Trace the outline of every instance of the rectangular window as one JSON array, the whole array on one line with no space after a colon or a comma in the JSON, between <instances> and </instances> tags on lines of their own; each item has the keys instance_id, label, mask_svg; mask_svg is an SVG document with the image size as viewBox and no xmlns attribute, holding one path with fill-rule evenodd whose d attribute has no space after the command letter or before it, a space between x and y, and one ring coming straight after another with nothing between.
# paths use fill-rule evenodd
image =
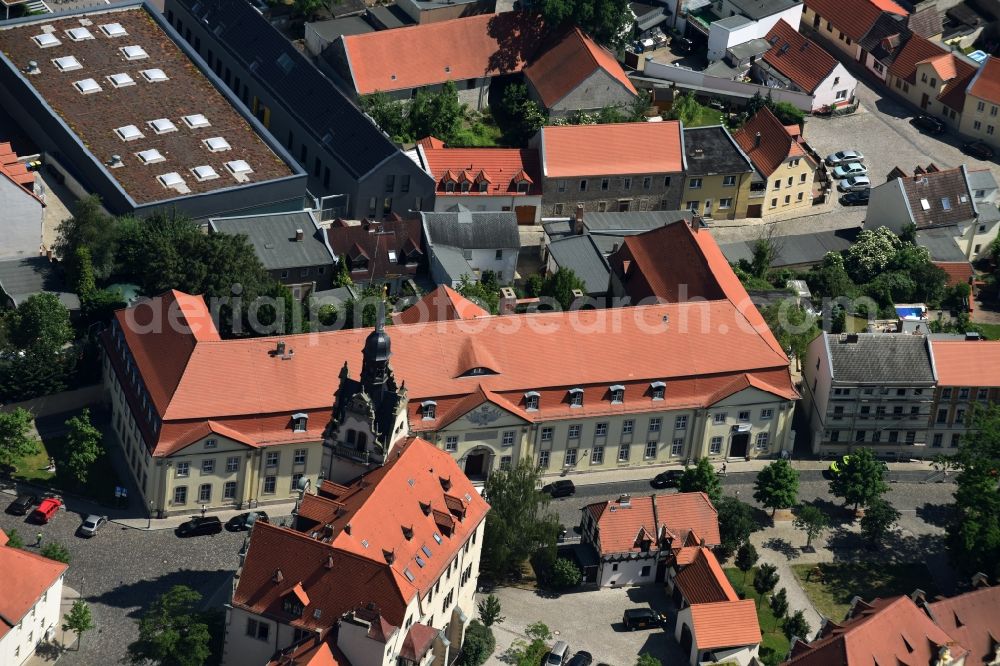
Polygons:
<instances>
[{"instance_id":1,"label":"rectangular window","mask_svg":"<svg viewBox=\"0 0 1000 666\"><path fill-rule=\"evenodd\" d=\"M948 409L944 408L939 408L937 414L936 423L943 424L947 422L948 413Z\"/></svg>"},{"instance_id":2,"label":"rectangular window","mask_svg":"<svg viewBox=\"0 0 1000 666\"><path fill-rule=\"evenodd\" d=\"M223 500L231 500L235 499L236 495L237 487L237 482L233 481L229 481L224 483L223 490Z\"/></svg>"},{"instance_id":3,"label":"rectangular window","mask_svg":"<svg viewBox=\"0 0 1000 666\"><path fill-rule=\"evenodd\" d=\"M173 503L176 505L182 505L186 504L187 498L187 486L178 486L174 488L173 497Z\"/></svg>"},{"instance_id":4,"label":"rectangular window","mask_svg":"<svg viewBox=\"0 0 1000 666\"><path fill-rule=\"evenodd\" d=\"M609 188L610 183L610 179L608 178L603 178L601 182L601 190L606 192Z\"/></svg>"},{"instance_id":5,"label":"rectangular window","mask_svg":"<svg viewBox=\"0 0 1000 666\"><path fill-rule=\"evenodd\" d=\"M211 501L211 492L212 488L211 484L201 484L199 488L199 502L206 503Z\"/></svg>"},{"instance_id":6,"label":"rectangular window","mask_svg":"<svg viewBox=\"0 0 1000 666\"><path fill-rule=\"evenodd\" d=\"M577 448L568 448L565 455L565 465L575 465L577 461Z\"/></svg>"},{"instance_id":7,"label":"rectangular window","mask_svg":"<svg viewBox=\"0 0 1000 666\"><path fill-rule=\"evenodd\" d=\"M604 422L595 424L595 437L604 437L607 435L608 427L608 423Z\"/></svg>"},{"instance_id":8,"label":"rectangular window","mask_svg":"<svg viewBox=\"0 0 1000 666\"><path fill-rule=\"evenodd\" d=\"M269 467L278 466L280 457L280 452L267 452L265 456L265 465Z\"/></svg>"},{"instance_id":9,"label":"rectangular window","mask_svg":"<svg viewBox=\"0 0 1000 666\"><path fill-rule=\"evenodd\" d=\"M974 129L976 130L980 130L982 126L982 124L980 121L976 120L975 122L974 120Z\"/></svg>"},{"instance_id":10,"label":"rectangular window","mask_svg":"<svg viewBox=\"0 0 1000 666\"><path fill-rule=\"evenodd\" d=\"M445 450L449 452L453 452L457 451L458 443L458 436L454 435L450 435L445 437Z\"/></svg>"},{"instance_id":11,"label":"rectangular window","mask_svg":"<svg viewBox=\"0 0 1000 666\"><path fill-rule=\"evenodd\" d=\"M677 438L673 439L671 447L671 456L678 456L682 455L683 451L683 439Z\"/></svg>"},{"instance_id":12,"label":"rectangular window","mask_svg":"<svg viewBox=\"0 0 1000 666\"><path fill-rule=\"evenodd\" d=\"M305 465L307 457L307 449L295 449L293 455L293 464L298 465Z\"/></svg>"},{"instance_id":13,"label":"rectangular window","mask_svg":"<svg viewBox=\"0 0 1000 666\"><path fill-rule=\"evenodd\" d=\"M804 194L803 192L799 192L796 197L796 201L798 202L802 202L804 198Z\"/></svg>"},{"instance_id":14,"label":"rectangular window","mask_svg":"<svg viewBox=\"0 0 1000 666\"><path fill-rule=\"evenodd\" d=\"M217 440L215 439L206 439L204 445L206 450L207 449L213 449L217 448Z\"/></svg>"},{"instance_id":15,"label":"rectangular window","mask_svg":"<svg viewBox=\"0 0 1000 666\"><path fill-rule=\"evenodd\" d=\"M599 465L603 463L604 451L604 446L595 446L592 451L591 462L592 465Z\"/></svg>"},{"instance_id":16,"label":"rectangular window","mask_svg":"<svg viewBox=\"0 0 1000 666\"><path fill-rule=\"evenodd\" d=\"M656 457L657 453L658 446L658 442L652 441L646 443L644 454L644 459L652 459Z\"/></svg>"},{"instance_id":17,"label":"rectangular window","mask_svg":"<svg viewBox=\"0 0 1000 666\"><path fill-rule=\"evenodd\" d=\"M960 444L960 439L961 435L958 433L954 433L951 437L950 448L958 448Z\"/></svg>"},{"instance_id":18,"label":"rectangular window","mask_svg":"<svg viewBox=\"0 0 1000 666\"><path fill-rule=\"evenodd\" d=\"M503 250L498 248L495 252L495 260L499 261L503 259Z\"/></svg>"},{"instance_id":19,"label":"rectangular window","mask_svg":"<svg viewBox=\"0 0 1000 666\"><path fill-rule=\"evenodd\" d=\"M581 432L581 427L579 424L569 425L568 432L568 439L579 439Z\"/></svg>"},{"instance_id":20,"label":"rectangular window","mask_svg":"<svg viewBox=\"0 0 1000 666\"><path fill-rule=\"evenodd\" d=\"M389 193L394 192L395 188L395 175L386 175L385 178L385 192Z\"/></svg>"},{"instance_id":21,"label":"rectangular window","mask_svg":"<svg viewBox=\"0 0 1000 666\"><path fill-rule=\"evenodd\" d=\"M770 202L770 208L776 208L777 206L778 199L776 198L772 198Z\"/></svg>"},{"instance_id":22,"label":"rectangular window","mask_svg":"<svg viewBox=\"0 0 1000 666\"><path fill-rule=\"evenodd\" d=\"M947 399L945 400L951 399L952 395L952 388L948 387L950 388L943 388L942 391L941 395L942 399Z\"/></svg>"},{"instance_id":23,"label":"rectangular window","mask_svg":"<svg viewBox=\"0 0 1000 666\"><path fill-rule=\"evenodd\" d=\"M862 430L860 430L856 432L855 437L855 442L864 442L866 438L866 431Z\"/></svg>"},{"instance_id":24,"label":"rectangular window","mask_svg":"<svg viewBox=\"0 0 1000 666\"><path fill-rule=\"evenodd\" d=\"M579 185L579 189L582 193L583 192L587 190L587 180L585 179L581 179Z\"/></svg>"},{"instance_id":25,"label":"rectangular window","mask_svg":"<svg viewBox=\"0 0 1000 666\"><path fill-rule=\"evenodd\" d=\"M227 457L226 468L226 472L231 473L238 472L239 468L240 460L239 456Z\"/></svg>"},{"instance_id":26,"label":"rectangular window","mask_svg":"<svg viewBox=\"0 0 1000 666\"><path fill-rule=\"evenodd\" d=\"M651 189L651 181L652 183L651 177L647 176L643 178L643 190L647 190Z\"/></svg>"},{"instance_id":27,"label":"rectangular window","mask_svg":"<svg viewBox=\"0 0 1000 666\"><path fill-rule=\"evenodd\" d=\"M725 424L727 419L727 412L720 412L713 415L713 423L717 425Z\"/></svg>"},{"instance_id":28,"label":"rectangular window","mask_svg":"<svg viewBox=\"0 0 1000 666\"><path fill-rule=\"evenodd\" d=\"M500 461L500 470L509 470L511 466L512 457L508 455L506 456L501 456Z\"/></svg>"},{"instance_id":29,"label":"rectangular window","mask_svg":"<svg viewBox=\"0 0 1000 666\"><path fill-rule=\"evenodd\" d=\"M913 444L915 441L916 432L914 431L907 431L905 440L907 444Z\"/></svg>"},{"instance_id":30,"label":"rectangular window","mask_svg":"<svg viewBox=\"0 0 1000 666\"><path fill-rule=\"evenodd\" d=\"M784 200L784 205L788 205L790 203L791 199L791 195L785 195Z\"/></svg>"},{"instance_id":31,"label":"rectangular window","mask_svg":"<svg viewBox=\"0 0 1000 666\"><path fill-rule=\"evenodd\" d=\"M629 460L630 450L630 444L620 444L618 452L618 462L626 462Z\"/></svg>"},{"instance_id":32,"label":"rectangular window","mask_svg":"<svg viewBox=\"0 0 1000 666\"><path fill-rule=\"evenodd\" d=\"M755 442L755 447L759 450L765 450L768 448L769 436L768 432L761 432L756 435Z\"/></svg>"},{"instance_id":33,"label":"rectangular window","mask_svg":"<svg viewBox=\"0 0 1000 666\"><path fill-rule=\"evenodd\" d=\"M732 187L736 185L736 177L732 175L728 175L723 177L723 187Z\"/></svg>"},{"instance_id":34,"label":"rectangular window","mask_svg":"<svg viewBox=\"0 0 1000 666\"><path fill-rule=\"evenodd\" d=\"M888 440L890 443L894 443L898 442L898 435L899 435L898 431L890 431L889 434Z\"/></svg>"},{"instance_id":35,"label":"rectangular window","mask_svg":"<svg viewBox=\"0 0 1000 666\"><path fill-rule=\"evenodd\" d=\"M956 409L955 415L954 424L964 424L965 420L965 413L966 413L964 409Z\"/></svg>"},{"instance_id":36,"label":"rectangular window","mask_svg":"<svg viewBox=\"0 0 1000 666\"><path fill-rule=\"evenodd\" d=\"M201 474L209 474L214 473L215 465L215 459L203 459L201 465Z\"/></svg>"},{"instance_id":37,"label":"rectangular window","mask_svg":"<svg viewBox=\"0 0 1000 666\"><path fill-rule=\"evenodd\" d=\"M189 476L190 464L189 462L177 462L176 467L175 476L179 478L184 478Z\"/></svg>"},{"instance_id":38,"label":"rectangular window","mask_svg":"<svg viewBox=\"0 0 1000 666\"><path fill-rule=\"evenodd\" d=\"M702 186L702 178L691 178L689 181L689 189L700 189Z\"/></svg>"},{"instance_id":39,"label":"rectangular window","mask_svg":"<svg viewBox=\"0 0 1000 666\"><path fill-rule=\"evenodd\" d=\"M716 436L711 438L710 443L710 454L719 454L721 451L723 438L720 436Z\"/></svg>"},{"instance_id":40,"label":"rectangular window","mask_svg":"<svg viewBox=\"0 0 1000 666\"><path fill-rule=\"evenodd\" d=\"M683 415L675 417L675 430L685 430L687 425L687 421L688 419L687 415Z\"/></svg>"},{"instance_id":41,"label":"rectangular window","mask_svg":"<svg viewBox=\"0 0 1000 666\"><path fill-rule=\"evenodd\" d=\"M769 420L773 418L773 409L762 409L760 415L761 420Z\"/></svg>"},{"instance_id":42,"label":"rectangular window","mask_svg":"<svg viewBox=\"0 0 1000 666\"><path fill-rule=\"evenodd\" d=\"M276 490L276 476L270 475L264 477L263 492L265 494L274 494Z\"/></svg>"},{"instance_id":43,"label":"rectangular window","mask_svg":"<svg viewBox=\"0 0 1000 666\"><path fill-rule=\"evenodd\" d=\"M665 188L669 188L671 184L671 178L670 176L666 176L664 177L663 186Z\"/></svg>"},{"instance_id":44,"label":"rectangular window","mask_svg":"<svg viewBox=\"0 0 1000 666\"><path fill-rule=\"evenodd\" d=\"M781 183L780 178L774 181L773 188L775 190L780 190L781 187Z\"/></svg>"},{"instance_id":45,"label":"rectangular window","mask_svg":"<svg viewBox=\"0 0 1000 666\"><path fill-rule=\"evenodd\" d=\"M977 391L977 400L984 401L988 399L988 389L984 388L979 388Z\"/></svg>"},{"instance_id":46,"label":"rectangular window","mask_svg":"<svg viewBox=\"0 0 1000 666\"><path fill-rule=\"evenodd\" d=\"M557 185L557 190L561 193L566 192L567 187L567 183L566 180L558 180Z\"/></svg>"},{"instance_id":47,"label":"rectangular window","mask_svg":"<svg viewBox=\"0 0 1000 666\"><path fill-rule=\"evenodd\" d=\"M551 441L553 434L553 427L543 427L541 430L540 437L541 441Z\"/></svg>"},{"instance_id":48,"label":"rectangular window","mask_svg":"<svg viewBox=\"0 0 1000 666\"><path fill-rule=\"evenodd\" d=\"M691 211L697 213L699 209L700 202L696 200L692 201L688 201L686 204L686 209Z\"/></svg>"},{"instance_id":49,"label":"rectangular window","mask_svg":"<svg viewBox=\"0 0 1000 666\"><path fill-rule=\"evenodd\" d=\"M731 198L721 198L719 201L719 209L729 209L732 207L733 199Z\"/></svg>"},{"instance_id":50,"label":"rectangular window","mask_svg":"<svg viewBox=\"0 0 1000 666\"><path fill-rule=\"evenodd\" d=\"M632 179L629 177L624 177L623 180L623 189L627 191L631 190L631 185Z\"/></svg>"},{"instance_id":51,"label":"rectangular window","mask_svg":"<svg viewBox=\"0 0 1000 666\"><path fill-rule=\"evenodd\" d=\"M933 435L932 443L932 447L937 448L941 448L943 441L943 436L940 432Z\"/></svg>"},{"instance_id":52,"label":"rectangular window","mask_svg":"<svg viewBox=\"0 0 1000 666\"><path fill-rule=\"evenodd\" d=\"M649 432L659 432L661 428L662 419L659 417L652 417L649 421Z\"/></svg>"},{"instance_id":53,"label":"rectangular window","mask_svg":"<svg viewBox=\"0 0 1000 666\"><path fill-rule=\"evenodd\" d=\"M738 412L738 421L743 422L750 422L750 411L748 410Z\"/></svg>"},{"instance_id":54,"label":"rectangular window","mask_svg":"<svg viewBox=\"0 0 1000 666\"><path fill-rule=\"evenodd\" d=\"M632 419L625 419L622 424L622 435L628 435L633 432L634 422Z\"/></svg>"},{"instance_id":55,"label":"rectangular window","mask_svg":"<svg viewBox=\"0 0 1000 666\"><path fill-rule=\"evenodd\" d=\"M959 388L958 399L961 400L968 400L970 393L970 388Z\"/></svg>"},{"instance_id":56,"label":"rectangular window","mask_svg":"<svg viewBox=\"0 0 1000 666\"><path fill-rule=\"evenodd\" d=\"M549 466L550 451L539 451L539 467L546 470Z\"/></svg>"},{"instance_id":57,"label":"rectangular window","mask_svg":"<svg viewBox=\"0 0 1000 666\"><path fill-rule=\"evenodd\" d=\"M408 193L410 189L410 175L403 175L400 179L400 191L403 193Z\"/></svg>"},{"instance_id":58,"label":"rectangular window","mask_svg":"<svg viewBox=\"0 0 1000 666\"><path fill-rule=\"evenodd\" d=\"M515 431L504 431L502 437L502 446L513 446L515 438Z\"/></svg>"}]
</instances>

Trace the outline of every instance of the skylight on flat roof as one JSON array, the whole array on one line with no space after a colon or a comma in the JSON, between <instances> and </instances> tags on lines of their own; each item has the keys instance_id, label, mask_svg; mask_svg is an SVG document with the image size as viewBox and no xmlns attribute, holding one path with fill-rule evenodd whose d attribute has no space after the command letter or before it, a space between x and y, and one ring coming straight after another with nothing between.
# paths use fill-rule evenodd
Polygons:
<instances>
[{"instance_id":1,"label":"skylight on flat roof","mask_svg":"<svg viewBox=\"0 0 1000 666\"><path fill-rule=\"evenodd\" d=\"M165 159L157 149L148 149L146 150L140 151L135 155L145 164L150 164L158 162L165 161Z\"/></svg>"},{"instance_id":2,"label":"skylight on flat roof","mask_svg":"<svg viewBox=\"0 0 1000 666\"><path fill-rule=\"evenodd\" d=\"M64 56L52 59L52 62L60 72L65 72L82 69L82 65L75 56L70 55L68 56Z\"/></svg>"},{"instance_id":3,"label":"skylight on flat roof","mask_svg":"<svg viewBox=\"0 0 1000 666\"><path fill-rule=\"evenodd\" d=\"M147 124L153 129L156 134L163 134L177 131L176 125L170 120L166 118L162 118L150 121Z\"/></svg>"},{"instance_id":4,"label":"skylight on flat roof","mask_svg":"<svg viewBox=\"0 0 1000 666\"><path fill-rule=\"evenodd\" d=\"M43 33L32 37L32 39L40 48L49 48L61 45L61 41L51 33Z\"/></svg>"},{"instance_id":5,"label":"skylight on flat roof","mask_svg":"<svg viewBox=\"0 0 1000 666\"><path fill-rule=\"evenodd\" d=\"M85 27L79 27L77 28L71 28L65 31L66 33L72 41L81 41L94 39L94 35Z\"/></svg>"},{"instance_id":6,"label":"skylight on flat roof","mask_svg":"<svg viewBox=\"0 0 1000 666\"><path fill-rule=\"evenodd\" d=\"M148 82L152 83L166 81L168 80L168 78L161 68L155 68L153 69L142 70L140 73Z\"/></svg>"},{"instance_id":7,"label":"skylight on flat roof","mask_svg":"<svg viewBox=\"0 0 1000 666\"><path fill-rule=\"evenodd\" d=\"M208 165L204 165L200 166L197 166L191 169L191 171L197 180L201 182L218 178L219 176L213 167Z\"/></svg>"},{"instance_id":8,"label":"skylight on flat roof","mask_svg":"<svg viewBox=\"0 0 1000 666\"><path fill-rule=\"evenodd\" d=\"M169 173L157 176L157 180L165 187L169 188L173 188L183 184L185 182L178 172L171 172Z\"/></svg>"},{"instance_id":9,"label":"skylight on flat roof","mask_svg":"<svg viewBox=\"0 0 1000 666\"><path fill-rule=\"evenodd\" d=\"M194 129L211 126L205 115L201 114L192 114L181 117L183 121L189 128Z\"/></svg>"},{"instance_id":10,"label":"skylight on flat roof","mask_svg":"<svg viewBox=\"0 0 1000 666\"><path fill-rule=\"evenodd\" d=\"M203 140L203 144L212 152L220 152L230 150L231 148L230 144L222 137L212 137L207 139Z\"/></svg>"},{"instance_id":11,"label":"skylight on flat roof","mask_svg":"<svg viewBox=\"0 0 1000 666\"><path fill-rule=\"evenodd\" d=\"M236 160L225 163L225 167L233 174L246 173L252 173L252 170L249 165L245 160Z\"/></svg>"},{"instance_id":12,"label":"skylight on flat roof","mask_svg":"<svg viewBox=\"0 0 1000 666\"><path fill-rule=\"evenodd\" d=\"M124 141L130 141L144 138L144 136L137 126L133 125L126 125L115 129L115 133Z\"/></svg>"},{"instance_id":13,"label":"skylight on flat roof","mask_svg":"<svg viewBox=\"0 0 1000 666\"><path fill-rule=\"evenodd\" d=\"M87 79L81 80L74 82L74 85L81 94L91 94L99 92L103 89L101 87L92 77Z\"/></svg>"},{"instance_id":14,"label":"skylight on flat roof","mask_svg":"<svg viewBox=\"0 0 1000 666\"><path fill-rule=\"evenodd\" d=\"M131 45L118 49L127 60L132 61L149 58L147 53L140 45Z\"/></svg>"},{"instance_id":15,"label":"skylight on flat roof","mask_svg":"<svg viewBox=\"0 0 1000 666\"><path fill-rule=\"evenodd\" d=\"M126 36L128 33L120 23L112 23L108 24L101 24L100 29L106 36L110 38Z\"/></svg>"},{"instance_id":16,"label":"skylight on flat roof","mask_svg":"<svg viewBox=\"0 0 1000 666\"><path fill-rule=\"evenodd\" d=\"M119 88L135 85L134 79L128 73L116 73L118 74L113 74L107 77L114 87Z\"/></svg>"}]
</instances>

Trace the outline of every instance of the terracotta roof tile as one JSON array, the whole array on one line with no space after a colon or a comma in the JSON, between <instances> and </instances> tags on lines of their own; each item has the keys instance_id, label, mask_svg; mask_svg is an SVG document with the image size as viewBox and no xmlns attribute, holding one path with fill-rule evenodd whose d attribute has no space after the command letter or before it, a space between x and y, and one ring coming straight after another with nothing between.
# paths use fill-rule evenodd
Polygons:
<instances>
[{"instance_id":1,"label":"terracotta roof tile","mask_svg":"<svg viewBox=\"0 0 1000 666\"><path fill-rule=\"evenodd\" d=\"M964 261L959 262L933 262L934 265L946 272L948 286L954 286L958 284L970 284L970 279L974 277L975 273L971 263Z\"/></svg>"},{"instance_id":2,"label":"terracotta roof tile","mask_svg":"<svg viewBox=\"0 0 1000 666\"><path fill-rule=\"evenodd\" d=\"M658 517L669 533L678 538L681 543L690 544L692 534L696 540L690 545L697 545L700 538L704 538L707 546L714 547L721 543L717 511L705 493L679 493L656 496L657 512Z\"/></svg>"},{"instance_id":3,"label":"terracotta roof tile","mask_svg":"<svg viewBox=\"0 0 1000 666\"><path fill-rule=\"evenodd\" d=\"M543 175L548 178L641 174L679 173L683 170L680 121L665 121L656 123L643 122L588 125L544 126L541 131L541 155Z\"/></svg>"},{"instance_id":4,"label":"terracotta roof tile","mask_svg":"<svg viewBox=\"0 0 1000 666\"><path fill-rule=\"evenodd\" d=\"M331 640L323 640L315 635L282 651L268 662L267 666L350 666L350 662L346 658L337 648Z\"/></svg>"},{"instance_id":5,"label":"terracotta roof tile","mask_svg":"<svg viewBox=\"0 0 1000 666\"><path fill-rule=\"evenodd\" d=\"M965 666L979 666L992 663L997 643L1000 639L1000 586L985 587L949 598L927 603L928 612L933 621L970 652L965 660Z\"/></svg>"},{"instance_id":6,"label":"terracotta roof tile","mask_svg":"<svg viewBox=\"0 0 1000 666\"><path fill-rule=\"evenodd\" d=\"M1000 104L1000 60L991 55L981 66L978 74L974 79L967 93L976 97L996 104Z\"/></svg>"},{"instance_id":7,"label":"terracotta roof tile","mask_svg":"<svg viewBox=\"0 0 1000 666\"><path fill-rule=\"evenodd\" d=\"M951 58L955 61L958 72L956 77L948 82L937 99L949 107L958 111L964 110L966 94L969 84L979 70L955 58Z\"/></svg>"},{"instance_id":8,"label":"terracotta roof tile","mask_svg":"<svg viewBox=\"0 0 1000 666\"><path fill-rule=\"evenodd\" d=\"M439 285L434 291L430 292L405 310L392 316L395 324L408 324L433 321L456 320L467 320L479 317L489 316L489 312L466 298L447 285Z\"/></svg>"},{"instance_id":9,"label":"terracotta roof tile","mask_svg":"<svg viewBox=\"0 0 1000 666\"><path fill-rule=\"evenodd\" d=\"M67 569L67 565L18 548L2 545L0 549L0 570L3 576L3 592L0 596L0 640L13 628L17 625ZM3 539L6 544L7 536L4 534Z\"/></svg>"},{"instance_id":10,"label":"terracotta roof tile","mask_svg":"<svg viewBox=\"0 0 1000 666\"><path fill-rule=\"evenodd\" d=\"M552 47L540 56L525 69L524 74L531 82L545 106L551 108L570 92L582 84L596 71L604 70L630 93L637 94L636 90L615 57L608 51L593 41L577 27L570 30Z\"/></svg>"},{"instance_id":11,"label":"terracotta roof tile","mask_svg":"<svg viewBox=\"0 0 1000 666\"><path fill-rule=\"evenodd\" d=\"M771 48L763 56L765 61L791 80L800 88L811 93L829 76L838 63L834 58L819 45L798 32L782 19L777 22L765 38L771 43Z\"/></svg>"},{"instance_id":12,"label":"terracotta roof tile","mask_svg":"<svg viewBox=\"0 0 1000 666\"><path fill-rule=\"evenodd\" d=\"M980 387L1000 387L1000 341L956 341L932 340L931 345L939 386Z\"/></svg>"},{"instance_id":13,"label":"terracotta roof tile","mask_svg":"<svg viewBox=\"0 0 1000 666\"><path fill-rule=\"evenodd\" d=\"M699 604L691 606L691 613L696 645L701 650L707 650L757 644L762 640L754 601L750 600L733 601Z\"/></svg>"},{"instance_id":14,"label":"terracotta roof tile","mask_svg":"<svg viewBox=\"0 0 1000 666\"><path fill-rule=\"evenodd\" d=\"M417 273L424 254L420 221L415 219L405 220L387 219L375 222L364 220L362 224L332 226L326 230L326 238L331 250L338 258L348 256L354 260L363 255L369 262L361 271L352 271L355 281L360 283L383 278L389 275L413 275ZM389 251L396 253L396 261L390 260Z\"/></svg>"},{"instance_id":15,"label":"terracotta roof tile","mask_svg":"<svg viewBox=\"0 0 1000 666\"><path fill-rule=\"evenodd\" d=\"M947 53L941 46L918 35L912 34L889 67L889 73L910 83L915 83L915 76L917 64L921 62Z\"/></svg>"},{"instance_id":16,"label":"terracotta roof tile","mask_svg":"<svg viewBox=\"0 0 1000 666\"><path fill-rule=\"evenodd\" d=\"M739 597L726 577L717 559L709 548L700 548L698 553L690 564L684 567L675 577L675 584L679 587L684 599L692 605L731 601L739 601Z\"/></svg>"},{"instance_id":17,"label":"terracotta roof tile","mask_svg":"<svg viewBox=\"0 0 1000 666\"><path fill-rule=\"evenodd\" d=\"M427 140L421 140L419 150L428 171L436 183L437 196L471 197L480 196L521 196L542 194L538 153L535 149L499 148L450 148L430 136ZM471 174L476 175L484 170L491 177L486 192L481 192L477 186L463 193L458 186L451 192L447 191L447 182L459 183L459 175ZM530 183L526 192L519 192L517 182L522 177Z\"/></svg>"},{"instance_id":18,"label":"terracotta roof tile","mask_svg":"<svg viewBox=\"0 0 1000 666\"><path fill-rule=\"evenodd\" d=\"M817 13L825 20L831 22L833 26L853 40L858 41L871 29L883 11L889 12L905 16L908 12L891 0L813 0L804 0L805 6Z\"/></svg>"},{"instance_id":19,"label":"terracotta roof tile","mask_svg":"<svg viewBox=\"0 0 1000 666\"><path fill-rule=\"evenodd\" d=\"M734 138L756 167L765 176L769 176L787 159L803 152L792 136L768 108L763 108L739 130L733 134ZM756 133L760 133L760 142L756 141Z\"/></svg>"},{"instance_id":20,"label":"terracotta roof tile","mask_svg":"<svg viewBox=\"0 0 1000 666\"><path fill-rule=\"evenodd\" d=\"M461 81L520 71L538 46L544 28L538 19L515 12L499 14L486 14L342 37L357 94L418 88L450 81Z\"/></svg>"},{"instance_id":21,"label":"terracotta roof tile","mask_svg":"<svg viewBox=\"0 0 1000 666\"><path fill-rule=\"evenodd\" d=\"M643 528L648 533L656 535L657 527L655 523L652 498L648 496L631 498L628 502L616 500L605 503L597 522L600 530L600 538L601 554L628 552L640 552L641 548L637 542L637 538ZM650 548L655 551L658 545L654 542Z\"/></svg>"},{"instance_id":22,"label":"terracotta roof tile","mask_svg":"<svg viewBox=\"0 0 1000 666\"><path fill-rule=\"evenodd\" d=\"M427 651L432 645L435 639L442 631L425 625L420 623L416 623L410 627L400 650L400 657L414 663L420 663Z\"/></svg>"}]
</instances>

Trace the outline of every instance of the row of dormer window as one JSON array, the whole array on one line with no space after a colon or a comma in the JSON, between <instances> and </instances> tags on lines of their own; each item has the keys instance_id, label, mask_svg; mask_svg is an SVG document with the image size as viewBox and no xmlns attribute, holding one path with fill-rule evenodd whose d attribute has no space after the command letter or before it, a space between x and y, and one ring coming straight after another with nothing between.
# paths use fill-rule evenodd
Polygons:
<instances>
[{"instance_id":1,"label":"row of dormer window","mask_svg":"<svg viewBox=\"0 0 1000 666\"><path fill-rule=\"evenodd\" d=\"M582 407L584 403L584 389L578 387L567 390L567 401L571 407ZM537 411L540 407L540 393L536 391L529 391L524 393L524 408L528 411ZM612 404L623 404L625 395L625 386L620 384L609 386L608 400ZM665 394L666 382L656 381L650 383L649 393L652 400L664 400ZM436 418L436 411L437 403L433 400L428 400L421 403L421 415L424 420L432 420Z\"/></svg>"}]
</instances>

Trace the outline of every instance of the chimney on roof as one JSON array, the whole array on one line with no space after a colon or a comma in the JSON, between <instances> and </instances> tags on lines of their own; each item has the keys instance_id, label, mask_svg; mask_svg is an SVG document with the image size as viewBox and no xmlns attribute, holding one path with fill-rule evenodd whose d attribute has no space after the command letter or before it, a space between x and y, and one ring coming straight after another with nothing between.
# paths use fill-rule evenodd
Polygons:
<instances>
[{"instance_id":1,"label":"chimney on roof","mask_svg":"<svg viewBox=\"0 0 1000 666\"><path fill-rule=\"evenodd\" d=\"M574 234L578 235L582 235L584 232L583 216L584 212L584 208L582 204L578 204L575 211Z\"/></svg>"},{"instance_id":2,"label":"chimney on roof","mask_svg":"<svg viewBox=\"0 0 1000 666\"><path fill-rule=\"evenodd\" d=\"M278 568L272 577L272 581L277 584L283 582L283 574L280 568Z\"/></svg>"},{"instance_id":3,"label":"chimney on roof","mask_svg":"<svg viewBox=\"0 0 1000 666\"><path fill-rule=\"evenodd\" d=\"M286 348L286 343L282 340L278 340L276 347L276 355L284 355Z\"/></svg>"},{"instance_id":4,"label":"chimney on roof","mask_svg":"<svg viewBox=\"0 0 1000 666\"><path fill-rule=\"evenodd\" d=\"M583 305L582 301L587 297L582 290L578 289L573 289L572 292L573 300L571 304L571 308L575 309L580 307Z\"/></svg>"},{"instance_id":5,"label":"chimney on roof","mask_svg":"<svg viewBox=\"0 0 1000 666\"><path fill-rule=\"evenodd\" d=\"M334 565L334 559L331 555L327 555L326 562L325 560L324 567L327 569L332 569Z\"/></svg>"},{"instance_id":6,"label":"chimney on roof","mask_svg":"<svg viewBox=\"0 0 1000 666\"><path fill-rule=\"evenodd\" d=\"M754 147L756 148L760 146L761 138L761 134L758 130L755 135L754 140Z\"/></svg>"},{"instance_id":7,"label":"chimney on roof","mask_svg":"<svg viewBox=\"0 0 1000 666\"><path fill-rule=\"evenodd\" d=\"M303 229L296 229L295 234L295 241L299 242L304 240L304 233Z\"/></svg>"},{"instance_id":8,"label":"chimney on roof","mask_svg":"<svg viewBox=\"0 0 1000 666\"><path fill-rule=\"evenodd\" d=\"M515 291L510 287L501 287L500 292L499 313L502 315L514 314L516 309L517 296Z\"/></svg>"}]
</instances>

